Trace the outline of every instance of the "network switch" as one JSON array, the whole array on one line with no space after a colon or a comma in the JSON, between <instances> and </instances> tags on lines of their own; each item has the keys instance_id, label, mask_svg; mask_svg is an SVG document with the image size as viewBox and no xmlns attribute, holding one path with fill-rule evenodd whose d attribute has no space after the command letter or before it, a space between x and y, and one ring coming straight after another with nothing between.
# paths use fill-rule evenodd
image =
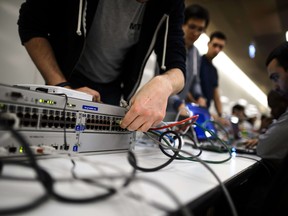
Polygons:
<instances>
[{"instance_id":1,"label":"network switch","mask_svg":"<svg viewBox=\"0 0 288 216\"><path fill-rule=\"evenodd\" d=\"M39 153L52 148L59 152L106 152L124 150L128 150L135 139L135 133L119 127L119 123L126 113L126 108L83 100L30 90L19 87L0 84L0 123L13 127L27 140L30 146L39 150ZM10 132L2 128L0 131L0 147L6 149L8 155L20 155L25 153L25 149L21 148L14 138L7 135Z\"/></svg>"}]
</instances>

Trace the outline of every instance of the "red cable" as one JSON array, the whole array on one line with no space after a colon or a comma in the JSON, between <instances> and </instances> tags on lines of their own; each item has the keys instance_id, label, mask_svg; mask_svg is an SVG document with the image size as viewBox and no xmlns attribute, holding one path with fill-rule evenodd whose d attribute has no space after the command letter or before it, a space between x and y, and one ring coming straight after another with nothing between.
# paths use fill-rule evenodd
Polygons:
<instances>
[{"instance_id":1,"label":"red cable","mask_svg":"<svg viewBox=\"0 0 288 216\"><path fill-rule=\"evenodd\" d=\"M188 121L192 120L191 124L193 123L198 119L199 115L194 115L190 117L180 121L170 124L160 127L155 128L151 128L148 130L160 130L172 127L183 124L184 123Z\"/></svg>"}]
</instances>

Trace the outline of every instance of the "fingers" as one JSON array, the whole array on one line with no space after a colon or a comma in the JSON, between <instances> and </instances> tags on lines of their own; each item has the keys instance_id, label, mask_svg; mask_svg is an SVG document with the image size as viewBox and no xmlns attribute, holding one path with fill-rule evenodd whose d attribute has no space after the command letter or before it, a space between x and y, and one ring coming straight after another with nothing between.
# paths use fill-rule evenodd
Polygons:
<instances>
[{"instance_id":1,"label":"fingers","mask_svg":"<svg viewBox=\"0 0 288 216\"><path fill-rule=\"evenodd\" d=\"M90 88L86 87L82 87L77 89L75 89L79 91L84 92L93 96L93 101L96 102L102 103L100 93Z\"/></svg>"},{"instance_id":2,"label":"fingers","mask_svg":"<svg viewBox=\"0 0 288 216\"><path fill-rule=\"evenodd\" d=\"M252 148L258 144L258 139L250 139L252 140L248 140L245 144L245 147L248 148Z\"/></svg>"},{"instance_id":3,"label":"fingers","mask_svg":"<svg viewBox=\"0 0 288 216\"><path fill-rule=\"evenodd\" d=\"M131 108L126 114L122 121L120 126L127 129L131 131L139 131L146 132L152 127L157 125L161 122L164 117L157 111L148 110L144 109L139 110L135 110L133 106Z\"/></svg>"},{"instance_id":4,"label":"fingers","mask_svg":"<svg viewBox=\"0 0 288 216\"><path fill-rule=\"evenodd\" d=\"M156 125L162 121L165 116L168 98L171 94L171 85L168 83L167 85L167 78L165 77L157 76L147 83L131 98L130 103L130 108L123 119L122 123L120 126L127 129L132 131L136 130L145 132L149 130L152 126Z\"/></svg>"}]
</instances>

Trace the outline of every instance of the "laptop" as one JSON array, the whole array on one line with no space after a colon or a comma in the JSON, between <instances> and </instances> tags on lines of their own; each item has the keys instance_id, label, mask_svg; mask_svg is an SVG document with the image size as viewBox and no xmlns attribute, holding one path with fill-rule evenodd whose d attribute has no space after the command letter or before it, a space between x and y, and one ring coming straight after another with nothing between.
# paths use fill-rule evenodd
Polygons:
<instances>
[{"instance_id":1,"label":"laptop","mask_svg":"<svg viewBox=\"0 0 288 216\"><path fill-rule=\"evenodd\" d=\"M194 136L196 139L197 145L202 148L200 149L218 152L228 152L228 150L222 142L217 138L218 136L218 132L216 127L212 120L212 118L207 108L199 106L199 105L192 103L188 103L187 102L186 107L189 111L191 115L197 115L199 116L193 128L194 130Z\"/></svg>"},{"instance_id":2,"label":"laptop","mask_svg":"<svg viewBox=\"0 0 288 216\"><path fill-rule=\"evenodd\" d=\"M199 116L196 122L199 126L195 125L194 128L197 144L204 150L219 152L228 152L227 146L234 152L239 153L256 154L256 148L250 149L246 148L244 144L243 145L243 140L238 138L234 139L232 143L228 140L228 136L225 141L222 137L223 137L223 133L228 133L224 131L224 127L220 128L214 123L208 109L192 103L187 103L186 107L192 115L199 115ZM236 125L232 125L232 132L240 132ZM212 134L202 129L202 126L213 133Z\"/></svg>"}]
</instances>

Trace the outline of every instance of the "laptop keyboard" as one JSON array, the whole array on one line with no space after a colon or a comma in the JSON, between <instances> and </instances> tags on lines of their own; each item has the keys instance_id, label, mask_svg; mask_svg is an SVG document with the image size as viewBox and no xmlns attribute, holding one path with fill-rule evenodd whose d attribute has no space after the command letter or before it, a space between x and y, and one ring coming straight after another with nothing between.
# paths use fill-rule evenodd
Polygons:
<instances>
[{"instance_id":1,"label":"laptop keyboard","mask_svg":"<svg viewBox=\"0 0 288 216\"><path fill-rule=\"evenodd\" d=\"M220 152L228 152L228 150L223 144L213 141L209 142L211 141L202 141L198 143L198 145L201 149L209 151Z\"/></svg>"},{"instance_id":2,"label":"laptop keyboard","mask_svg":"<svg viewBox=\"0 0 288 216\"><path fill-rule=\"evenodd\" d=\"M228 152L228 149L221 143L213 141L202 141L198 143L198 145L201 149L209 151L219 152L221 153ZM246 148L246 147L243 142L239 142L231 145L227 145L231 150L232 152L250 154L256 154L256 146L253 148Z\"/></svg>"}]
</instances>

